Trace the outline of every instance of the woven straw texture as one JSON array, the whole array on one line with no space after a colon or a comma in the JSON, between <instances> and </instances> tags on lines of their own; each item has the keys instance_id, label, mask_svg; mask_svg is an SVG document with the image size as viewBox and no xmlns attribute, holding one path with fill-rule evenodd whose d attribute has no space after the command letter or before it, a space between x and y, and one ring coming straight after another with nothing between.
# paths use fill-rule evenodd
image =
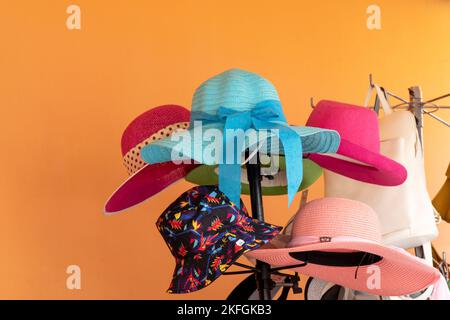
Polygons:
<instances>
[{"instance_id":1,"label":"woven straw texture","mask_svg":"<svg viewBox=\"0 0 450 320\"><path fill-rule=\"evenodd\" d=\"M324 198L310 202L295 217L291 238L280 236L258 250L248 253L247 257L263 261L275 266L291 266L303 263L290 256L289 252L309 252L314 251L337 252L364 252L381 256L382 260L369 266L351 267L333 267L309 263L305 267L296 268L295 271L356 290L384 296L398 296L417 292L431 285L439 279L439 272L403 250L393 247L381 245L381 235L376 214L371 208L364 204L353 200L334 198ZM305 236L328 237L352 237L347 239L319 243L305 244L300 244L300 238ZM374 278L379 276L379 286L374 285Z\"/></svg>"},{"instance_id":2,"label":"woven straw texture","mask_svg":"<svg viewBox=\"0 0 450 320\"><path fill-rule=\"evenodd\" d=\"M143 160L151 164L172 161L172 151L185 158L194 160L199 163L210 165L218 164L217 159L210 157L206 158L200 153L194 150L206 150L210 145L211 141L203 141L201 137L195 136L195 131L192 126L194 121L201 118L205 113L216 119L213 123L203 123L202 129L204 133L210 129L216 129L224 133L225 120L219 117L219 109L223 107L240 112L252 110L259 102L271 100L279 101L278 93L275 88L269 81L254 73L237 69L232 69L215 76L204 82L196 91L193 98L192 107L191 127L186 134L186 139L192 139L189 147L169 138L163 139L143 148L142 153ZM299 126L289 126L292 130L296 131L301 138L304 153L335 153L339 147L340 137L336 131L318 128ZM265 150L276 150L276 153L284 154L283 148L279 143L278 139L268 139L276 145L265 145L265 140L260 142Z\"/></svg>"},{"instance_id":3,"label":"woven straw texture","mask_svg":"<svg viewBox=\"0 0 450 320\"><path fill-rule=\"evenodd\" d=\"M358 106L332 101L323 100L318 103L308 120L307 125L327 129L336 130L341 135L341 143L339 147L338 154L363 163L363 165L332 157L326 155L312 154L310 158L322 167L334 172L356 180L378 185L389 186L394 186L402 184L407 179L407 172L404 166L380 153L380 131L376 113L372 110Z\"/></svg>"}]
</instances>

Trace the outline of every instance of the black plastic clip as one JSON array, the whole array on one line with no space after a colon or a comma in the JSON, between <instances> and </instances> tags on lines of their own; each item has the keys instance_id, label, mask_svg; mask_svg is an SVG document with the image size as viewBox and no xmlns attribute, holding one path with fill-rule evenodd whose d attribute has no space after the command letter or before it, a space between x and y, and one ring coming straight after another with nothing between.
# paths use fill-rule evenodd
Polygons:
<instances>
[{"instance_id":1,"label":"black plastic clip","mask_svg":"<svg viewBox=\"0 0 450 320\"><path fill-rule=\"evenodd\" d=\"M300 294L304 291L303 290L299 285L300 278L297 272L296 272L294 276L291 276L291 280L293 287L292 285L292 290L294 294Z\"/></svg>"}]
</instances>

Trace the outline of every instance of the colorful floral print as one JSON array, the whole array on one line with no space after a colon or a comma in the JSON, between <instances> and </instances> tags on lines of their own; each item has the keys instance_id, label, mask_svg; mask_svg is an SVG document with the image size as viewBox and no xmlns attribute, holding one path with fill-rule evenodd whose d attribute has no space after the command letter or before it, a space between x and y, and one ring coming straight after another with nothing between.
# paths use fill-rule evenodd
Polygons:
<instances>
[{"instance_id":1,"label":"colorful floral print","mask_svg":"<svg viewBox=\"0 0 450 320\"><path fill-rule=\"evenodd\" d=\"M215 186L200 186L191 189L184 193L167 208L158 219L156 225L166 242L176 261L176 266L168 293L187 293L199 290L209 285L228 269L242 254L250 250L254 250L268 242L280 232L281 227L272 225L250 218L242 202L240 210Z\"/></svg>"}]
</instances>

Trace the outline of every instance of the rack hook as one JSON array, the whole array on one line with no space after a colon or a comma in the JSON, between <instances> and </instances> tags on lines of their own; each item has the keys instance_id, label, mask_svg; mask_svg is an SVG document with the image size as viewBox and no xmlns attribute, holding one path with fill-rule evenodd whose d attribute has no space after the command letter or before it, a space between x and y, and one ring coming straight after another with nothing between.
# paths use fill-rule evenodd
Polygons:
<instances>
[{"instance_id":1,"label":"rack hook","mask_svg":"<svg viewBox=\"0 0 450 320\"><path fill-rule=\"evenodd\" d=\"M315 108L314 99L312 96L310 99L310 104L311 108L315 109L313 108Z\"/></svg>"},{"instance_id":2,"label":"rack hook","mask_svg":"<svg viewBox=\"0 0 450 320\"><path fill-rule=\"evenodd\" d=\"M371 72L369 75L369 84L372 89L374 87L373 76Z\"/></svg>"}]
</instances>

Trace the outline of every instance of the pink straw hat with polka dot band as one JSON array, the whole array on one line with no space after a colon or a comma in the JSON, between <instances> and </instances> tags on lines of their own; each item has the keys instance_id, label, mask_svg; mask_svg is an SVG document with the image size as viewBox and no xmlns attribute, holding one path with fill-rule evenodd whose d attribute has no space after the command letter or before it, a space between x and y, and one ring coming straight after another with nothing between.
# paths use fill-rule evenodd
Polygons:
<instances>
[{"instance_id":1,"label":"pink straw hat with polka dot band","mask_svg":"<svg viewBox=\"0 0 450 320\"><path fill-rule=\"evenodd\" d=\"M178 130L186 130L189 126L190 114L189 110L177 105L165 105L151 109L140 115L129 124L122 135L121 145L123 161L129 175L128 179L113 193L106 203L105 208L105 214L110 214L122 211L140 203L161 191L175 182L183 178L193 169L198 165L191 164L175 164L172 162L148 165L141 158L141 150L144 146L149 145L156 141L169 137L172 133Z\"/></svg>"},{"instance_id":2,"label":"pink straw hat with polka dot band","mask_svg":"<svg viewBox=\"0 0 450 320\"><path fill-rule=\"evenodd\" d=\"M438 270L426 264L420 259L399 248L383 245L381 241L381 234L377 215L368 205L354 200L335 198L324 198L312 201L303 207L296 216L294 221L291 235L278 236L269 243L257 250L246 253L247 257L259 260L274 266L296 266L292 269L299 273L337 284L347 288L382 296L398 296L415 293L435 283L439 278Z\"/></svg>"}]
</instances>

